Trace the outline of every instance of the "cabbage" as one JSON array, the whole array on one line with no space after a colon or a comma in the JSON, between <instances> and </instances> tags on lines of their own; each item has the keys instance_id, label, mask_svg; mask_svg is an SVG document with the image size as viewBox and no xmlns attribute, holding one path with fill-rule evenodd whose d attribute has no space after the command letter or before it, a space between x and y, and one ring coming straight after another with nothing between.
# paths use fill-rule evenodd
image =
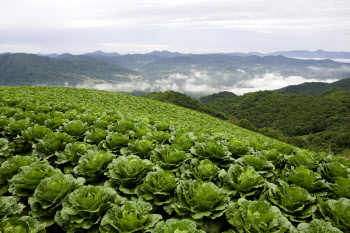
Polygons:
<instances>
[{"instance_id":1,"label":"cabbage","mask_svg":"<svg viewBox=\"0 0 350 233\"><path fill-rule=\"evenodd\" d=\"M242 166L238 164L234 164L236 165L231 165L227 171L221 170L219 174L219 179L223 182L222 188L228 195L233 196L238 194L242 197L252 196L259 197L262 191L266 186L266 180L259 174L255 171L254 167L250 166Z\"/></svg>"},{"instance_id":2,"label":"cabbage","mask_svg":"<svg viewBox=\"0 0 350 233\"><path fill-rule=\"evenodd\" d=\"M329 223L328 223L323 220L318 219L314 219L309 223L300 223L297 228L297 231L291 231L291 233L343 233L338 228L334 227Z\"/></svg>"},{"instance_id":3,"label":"cabbage","mask_svg":"<svg viewBox=\"0 0 350 233\"><path fill-rule=\"evenodd\" d=\"M148 173L144 181L138 188L135 192L140 196L141 196L148 201L153 200L155 205L162 205L171 203L173 195L173 192L176 187L177 180L175 177L174 173L160 169L156 170L158 171Z\"/></svg>"},{"instance_id":4,"label":"cabbage","mask_svg":"<svg viewBox=\"0 0 350 233\"><path fill-rule=\"evenodd\" d=\"M175 210L177 214L181 216L189 214L193 219L200 219L205 216L214 219L219 217L223 215L227 206L229 201L229 197L227 197L223 191L214 184L210 182L204 182L200 180L189 180L185 181L180 181L180 182L175 191L174 202L171 207Z\"/></svg>"},{"instance_id":5,"label":"cabbage","mask_svg":"<svg viewBox=\"0 0 350 233\"><path fill-rule=\"evenodd\" d=\"M34 191L40 182L44 179L52 176L56 174L61 172L60 170L53 167L46 161L36 162L32 163L28 166L24 166L20 168L20 170L18 174L12 177L12 178L9 182L9 192L16 195L21 196L32 196Z\"/></svg>"},{"instance_id":6,"label":"cabbage","mask_svg":"<svg viewBox=\"0 0 350 233\"><path fill-rule=\"evenodd\" d=\"M172 146L167 145L163 145L154 150L152 155L151 156L151 161L160 167L167 170L173 170L179 167L179 166L190 158L190 154L183 151L182 150L181 146L177 145L170 145Z\"/></svg>"},{"instance_id":7,"label":"cabbage","mask_svg":"<svg viewBox=\"0 0 350 233\"><path fill-rule=\"evenodd\" d=\"M335 200L329 199L325 201L324 201L320 199L318 204L318 208L323 216L325 220L331 222L334 227L336 227L345 232L350 232L350 200L345 198L340 198L339 200Z\"/></svg>"},{"instance_id":8,"label":"cabbage","mask_svg":"<svg viewBox=\"0 0 350 233\"><path fill-rule=\"evenodd\" d=\"M20 199L20 197L16 196L0 196L0 221L4 218L14 215L16 215L21 214L23 210L25 207L26 206L21 203L18 203Z\"/></svg>"},{"instance_id":9,"label":"cabbage","mask_svg":"<svg viewBox=\"0 0 350 233\"><path fill-rule=\"evenodd\" d=\"M99 229L101 233L116 233L123 232L127 233L136 232L145 232L151 228L159 221L162 219L162 216L158 214L151 214L152 209L152 205L146 202L142 201L128 201L122 206L115 205L110 209L109 209L103 218Z\"/></svg>"},{"instance_id":10,"label":"cabbage","mask_svg":"<svg viewBox=\"0 0 350 233\"><path fill-rule=\"evenodd\" d=\"M292 226L288 219L284 216L283 216L281 212L277 207L273 206L267 202L261 201L249 201L241 197L237 202L231 202L228 207L226 211L226 218L229 223L235 228L237 232L241 233L256 232L285 232Z\"/></svg>"},{"instance_id":11,"label":"cabbage","mask_svg":"<svg viewBox=\"0 0 350 233\"><path fill-rule=\"evenodd\" d=\"M82 156L79 160L78 164L74 169L74 175L84 177L87 181L88 182L97 182L101 180L104 176L104 173L107 169L107 167L115 157L115 155L105 151L88 150L87 153Z\"/></svg>"},{"instance_id":12,"label":"cabbage","mask_svg":"<svg viewBox=\"0 0 350 233\"><path fill-rule=\"evenodd\" d=\"M279 182L280 186L270 183L268 185L269 188L268 193L268 197L270 201L279 207L286 217L287 216L291 221L302 222L306 222L307 218L311 217L311 216L317 209L315 202L316 198L311 196L307 190L293 184L289 186L289 184L281 180Z\"/></svg>"},{"instance_id":13,"label":"cabbage","mask_svg":"<svg viewBox=\"0 0 350 233\"><path fill-rule=\"evenodd\" d=\"M12 217L4 220L0 222L0 233L44 233L46 232L45 227L46 227L45 223L41 223L37 220L34 218L27 216L24 216L20 217Z\"/></svg>"},{"instance_id":14,"label":"cabbage","mask_svg":"<svg viewBox=\"0 0 350 233\"><path fill-rule=\"evenodd\" d=\"M74 229L91 229L98 228L100 221L108 209L112 207L115 204L121 204L125 202L125 199L119 196L116 191L111 188L99 186L93 186L89 185L87 186L83 186L75 190L66 197L63 201L62 205L62 209L56 212L55 218L55 222L60 226L66 231L74 231Z\"/></svg>"},{"instance_id":15,"label":"cabbage","mask_svg":"<svg viewBox=\"0 0 350 233\"><path fill-rule=\"evenodd\" d=\"M201 161L197 159L192 159L190 164L185 164L181 167L182 175L181 173L181 178L186 179L200 179L204 181L209 181L213 182L217 181L218 175L220 171L220 170L214 163L207 159L201 160Z\"/></svg>"},{"instance_id":16,"label":"cabbage","mask_svg":"<svg viewBox=\"0 0 350 233\"><path fill-rule=\"evenodd\" d=\"M152 232L153 233L205 233L205 231L197 229L197 224L193 220L187 219L181 219L183 220L177 219L172 218L165 221L166 222L162 221L158 223L157 224Z\"/></svg>"},{"instance_id":17,"label":"cabbage","mask_svg":"<svg viewBox=\"0 0 350 233\"><path fill-rule=\"evenodd\" d=\"M154 166L149 160L143 160L138 157L139 156L132 155L128 156L122 156L114 159L108 167L109 169L105 174L111 179L105 183L108 186L119 188L120 191L127 194L135 194L135 189L138 185L142 183L143 179L146 175Z\"/></svg>"},{"instance_id":18,"label":"cabbage","mask_svg":"<svg viewBox=\"0 0 350 233\"><path fill-rule=\"evenodd\" d=\"M39 184L34 193L32 197L29 197L28 201L31 207L31 216L38 218L43 221L46 221L47 226L52 225L54 222L53 216L54 218L55 213L61 206L63 199L70 193L74 190L80 187L84 184L85 180L82 178L75 179L72 175L64 175L59 173L50 177L43 179Z\"/></svg>"}]
</instances>

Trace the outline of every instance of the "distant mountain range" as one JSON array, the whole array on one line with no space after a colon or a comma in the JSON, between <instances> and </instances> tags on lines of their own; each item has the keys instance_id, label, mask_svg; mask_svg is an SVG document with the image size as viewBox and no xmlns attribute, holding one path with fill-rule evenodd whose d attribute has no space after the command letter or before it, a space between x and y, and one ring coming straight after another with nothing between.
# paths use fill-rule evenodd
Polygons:
<instances>
[{"instance_id":1,"label":"distant mountain range","mask_svg":"<svg viewBox=\"0 0 350 233\"><path fill-rule=\"evenodd\" d=\"M350 77L350 63L342 63L329 60L307 60L291 58L279 55L263 55L259 53L203 54L184 54L165 51L156 51L146 54L133 54L121 55L117 53L105 53L101 51L81 55L63 54L36 55L32 54L0 54L0 85L62 85L102 89L121 92L148 92L172 90L178 91L198 97L221 91L229 91L238 94L243 94L238 90L246 90L242 93L266 88L270 88L271 83L283 83L287 85L292 83L339 80Z\"/></svg>"}]
</instances>

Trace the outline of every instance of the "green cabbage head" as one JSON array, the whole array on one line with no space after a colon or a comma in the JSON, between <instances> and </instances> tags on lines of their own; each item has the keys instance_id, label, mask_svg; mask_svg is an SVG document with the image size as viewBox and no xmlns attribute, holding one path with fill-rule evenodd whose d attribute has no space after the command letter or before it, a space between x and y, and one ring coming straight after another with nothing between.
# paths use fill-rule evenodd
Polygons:
<instances>
[{"instance_id":1,"label":"green cabbage head","mask_svg":"<svg viewBox=\"0 0 350 233\"><path fill-rule=\"evenodd\" d=\"M119 233L144 232L154 227L154 225L162 219L162 216L158 214L152 214L152 204L142 201L128 201L122 206L115 205L110 209L109 209L103 218L99 229L101 233Z\"/></svg>"},{"instance_id":2,"label":"green cabbage head","mask_svg":"<svg viewBox=\"0 0 350 233\"><path fill-rule=\"evenodd\" d=\"M200 180L189 180L185 181L180 181L180 183L177 187L175 191L174 203L172 205L178 215L183 216L188 214L194 219L200 219L205 216L214 219L222 216L228 204L229 199L223 191L214 184L210 182L204 182Z\"/></svg>"},{"instance_id":3,"label":"green cabbage head","mask_svg":"<svg viewBox=\"0 0 350 233\"><path fill-rule=\"evenodd\" d=\"M62 205L62 209L56 212L55 218L55 222L65 230L75 231L73 229L96 229L105 213L110 208L115 204L120 204L125 202L125 199L119 196L115 190L111 188L100 186L95 186L89 185L87 186L83 186L75 190L67 196L63 201Z\"/></svg>"},{"instance_id":4,"label":"green cabbage head","mask_svg":"<svg viewBox=\"0 0 350 233\"><path fill-rule=\"evenodd\" d=\"M44 233L46 232L45 227L46 227L45 223L42 223L37 220L36 219L29 216L24 216L20 217L12 217L4 220L0 222L0 233Z\"/></svg>"},{"instance_id":5,"label":"green cabbage head","mask_svg":"<svg viewBox=\"0 0 350 233\"><path fill-rule=\"evenodd\" d=\"M205 233L205 231L197 229L197 223L192 220L188 219L184 219L180 220L180 219L171 218L166 221L162 221L158 223L157 224L152 232L155 233Z\"/></svg>"},{"instance_id":6,"label":"green cabbage head","mask_svg":"<svg viewBox=\"0 0 350 233\"><path fill-rule=\"evenodd\" d=\"M292 226L288 219L285 217L277 207L271 205L270 203L262 201L249 201L241 197L237 202L231 202L228 207L226 211L226 218L229 223L234 227L236 231L240 233L259 232L269 232L273 233L286 232Z\"/></svg>"}]
</instances>

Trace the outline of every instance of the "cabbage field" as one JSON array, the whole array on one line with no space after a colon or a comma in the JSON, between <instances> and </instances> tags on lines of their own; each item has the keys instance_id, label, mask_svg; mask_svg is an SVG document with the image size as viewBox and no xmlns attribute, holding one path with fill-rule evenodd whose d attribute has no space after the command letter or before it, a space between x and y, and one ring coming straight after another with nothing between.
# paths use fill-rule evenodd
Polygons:
<instances>
[{"instance_id":1,"label":"cabbage field","mask_svg":"<svg viewBox=\"0 0 350 233\"><path fill-rule=\"evenodd\" d=\"M104 91L58 87L0 87L0 194L0 233L82 232L103 232L200 233L235 233L273 232L314 233L350 232L350 160L324 153L315 153L273 140L204 114L161 102Z\"/></svg>"}]
</instances>

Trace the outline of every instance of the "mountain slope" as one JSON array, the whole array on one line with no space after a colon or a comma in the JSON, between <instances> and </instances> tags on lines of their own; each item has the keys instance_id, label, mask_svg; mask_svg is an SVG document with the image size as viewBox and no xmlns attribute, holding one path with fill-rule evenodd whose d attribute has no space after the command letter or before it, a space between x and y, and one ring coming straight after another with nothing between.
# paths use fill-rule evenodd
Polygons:
<instances>
[{"instance_id":1,"label":"mountain slope","mask_svg":"<svg viewBox=\"0 0 350 233\"><path fill-rule=\"evenodd\" d=\"M303 136L309 141L310 145L318 150L327 150L331 142L334 153L339 153L350 146L350 92L344 90L340 88L330 89L320 96L279 94L269 91L262 91L246 94L237 98L229 100L218 100L208 105L220 112L224 112L228 117L232 116L238 119L247 119L255 126L259 128L270 127L277 129L287 136Z\"/></svg>"},{"instance_id":2,"label":"mountain slope","mask_svg":"<svg viewBox=\"0 0 350 233\"><path fill-rule=\"evenodd\" d=\"M282 88L274 91L274 92L282 94L298 94L315 95L319 95L329 89L334 88L341 88L345 90L350 91L350 78L346 78L332 83L325 83L319 82L305 83L297 85L293 85Z\"/></svg>"},{"instance_id":3,"label":"mountain slope","mask_svg":"<svg viewBox=\"0 0 350 233\"><path fill-rule=\"evenodd\" d=\"M238 97L237 95L231 92L223 91L225 92L214 93L210 95L201 97L200 100L202 103L209 104L217 100L222 99L232 99Z\"/></svg>"},{"instance_id":4,"label":"mountain slope","mask_svg":"<svg viewBox=\"0 0 350 233\"><path fill-rule=\"evenodd\" d=\"M39 56L31 54L6 54L0 56L0 85L61 85L59 86L69 85L73 86L83 82L88 78L98 80L113 82L124 80L128 80L128 78L118 77L114 75L126 75L134 72L127 69L116 66L112 66L99 61L87 56L61 55L56 59L43 56Z\"/></svg>"}]
</instances>

